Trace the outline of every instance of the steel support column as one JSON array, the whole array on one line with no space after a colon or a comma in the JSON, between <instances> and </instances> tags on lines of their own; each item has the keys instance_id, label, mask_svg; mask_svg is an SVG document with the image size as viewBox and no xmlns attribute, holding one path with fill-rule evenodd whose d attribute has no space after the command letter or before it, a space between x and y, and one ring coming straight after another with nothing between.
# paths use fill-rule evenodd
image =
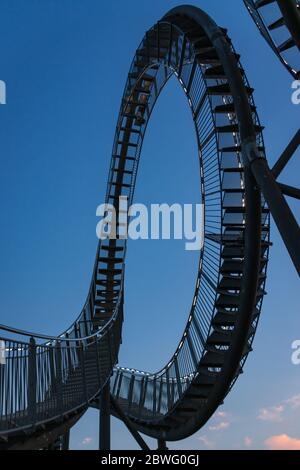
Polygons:
<instances>
[{"instance_id":1,"label":"steel support column","mask_svg":"<svg viewBox=\"0 0 300 470\"><path fill-rule=\"evenodd\" d=\"M111 442L110 436L111 432L110 411L110 383L108 382L104 387L101 393L100 404L100 410L99 437L99 450L110 450Z\"/></svg>"},{"instance_id":2,"label":"steel support column","mask_svg":"<svg viewBox=\"0 0 300 470\"><path fill-rule=\"evenodd\" d=\"M168 448L166 444L166 441L162 440L163 439L158 439L158 450L162 450L163 451L168 450Z\"/></svg>"},{"instance_id":3,"label":"steel support column","mask_svg":"<svg viewBox=\"0 0 300 470\"><path fill-rule=\"evenodd\" d=\"M70 430L69 430L63 435L62 440L62 450L69 450L70 433Z\"/></svg>"},{"instance_id":4,"label":"steel support column","mask_svg":"<svg viewBox=\"0 0 300 470\"><path fill-rule=\"evenodd\" d=\"M150 450L147 444L135 428L133 424L128 417L124 414L122 410L112 395L111 398L111 403L113 408L115 412L118 416L124 423L127 428L141 448L143 450Z\"/></svg>"}]
</instances>

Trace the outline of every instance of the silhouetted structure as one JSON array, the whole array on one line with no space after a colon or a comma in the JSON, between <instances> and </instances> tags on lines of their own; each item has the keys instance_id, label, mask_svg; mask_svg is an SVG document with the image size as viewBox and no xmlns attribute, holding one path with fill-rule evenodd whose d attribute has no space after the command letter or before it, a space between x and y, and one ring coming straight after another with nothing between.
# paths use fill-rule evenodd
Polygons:
<instances>
[{"instance_id":1,"label":"silhouetted structure","mask_svg":"<svg viewBox=\"0 0 300 470\"><path fill-rule=\"evenodd\" d=\"M89 295L82 312L71 328L58 338L45 337L5 327L1 329L31 337L30 341L5 340L6 364L1 367L1 409L0 428L3 448L68 448L68 430L90 406L101 408L100 449L110 449L110 414L121 418L142 448L148 448L139 431L157 439L159 448L164 449L166 441L186 438L202 427L223 401L242 371L253 342L264 296L269 250L269 207L272 213L296 267L300 273L299 248L299 227L284 198L284 186L297 197L300 190L277 184L276 179L299 144L299 132L271 172L268 167L261 128L253 98L253 91L226 30L219 28L207 14L195 7L184 6L173 9L146 33L136 52L128 76L119 114L105 201L114 204L118 216L120 196L126 196L132 202L141 151L148 122L161 91L172 75L176 76L187 98L194 122L199 152L200 195L205 208L204 229L204 245L199 258L199 265L189 317L181 340L173 356L165 367L155 374L117 366L123 316L123 286L126 239L99 242Z\"/></svg>"}]
</instances>

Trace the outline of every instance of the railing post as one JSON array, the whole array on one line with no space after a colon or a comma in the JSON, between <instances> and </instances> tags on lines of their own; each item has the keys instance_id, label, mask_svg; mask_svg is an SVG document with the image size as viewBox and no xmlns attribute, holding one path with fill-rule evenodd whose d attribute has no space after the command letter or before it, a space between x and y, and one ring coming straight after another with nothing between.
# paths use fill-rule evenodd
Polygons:
<instances>
[{"instance_id":1,"label":"railing post","mask_svg":"<svg viewBox=\"0 0 300 470\"><path fill-rule=\"evenodd\" d=\"M131 409L133 397L133 392L135 379L135 375L133 374L132 373L130 380L128 394L128 412Z\"/></svg>"},{"instance_id":2,"label":"railing post","mask_svg":"<svg viewBox=\"0 0 300 470\"><path fill-rule=\"evenodd\" d=\"M36 352L36 345L35 340L32 336L29 343L28 360L28 413L29 421L34 425L36 418L36 393L37 387Z\"/></svg>"},{"instance_id":3,"label":"railing post","mask_svg":"<svg viewBox=\"0 0 300 470\"><path fill-rule=\"evenodd\" d=\"M66 333L66 342L67 358L67 371L69 374L71 367L71 361L70 346L70 342L68 341L69 337L69 335L70 334Z\"/></svg>"},{"instance_id":4,"label":"railing post","mask_svg":"<svg viewBox=\"0 0 300 470\"><path fill-rule=\"evenodd\" d=\"M158 450L164 451L168 450L168 448L166 444L166 443L167 442L162 439L158 439Z\"/></svg>"},{"instance_id":5,"label":"railing post","mask_svg":"<svg viewBox=\"0 0 300 470\"><path fill-rule=\"evenodd\" d=\"M166 372L166 379L167 395L167 405L169 411L171 407L171 400L170 385L169 370L167 367Z\"/></svg>"},{"instance_id":6,"label":"railing post","mask_svg":"<svg viewBox=\"0 0 300 470\"><path fill-rule=\"evenodd\" d=\"M83 398L86 403L88 403L88 399L87 384L85 366L84 347L83 343L81 341L80 347L80 351L81 369L82 376L83 394Z\"/></svg>"},{"instance_id":7,"label":"railing post","mask_svg":"<svg viewBox=\"0 0 300 470\"><path fill-rule=\"evenodd\" d=\"M153 381L153 407L152 412L153 410L153 415L154 417L156 413L157 401L157 389L156 391L157 386L156 375Z\"/></svg>"},{"instance_id":8,"label":"railing post","mask_svg":"<svg viewBox=\"0 0 300 470\"><path fill-rule=\"evenodd\" d=\"M101 369L99 357L98 340L97 336L95 342L96 358L96 362L98 378L99 389L101 388L102 384L101 373Z\"/></svg>"},{"instance_id":9,"label":"railing post","mask_svg":"<svg viewBox=\"0 0 300 470\"><path fill-rule=\"evenodd\" d=\"M62 363L62 359L61 346L60 342L57 342L55 346L56 372L56 385L57 403L57 407L60 412L64 411L63 410L63 392Z\"/></svg>"}]
</instances>

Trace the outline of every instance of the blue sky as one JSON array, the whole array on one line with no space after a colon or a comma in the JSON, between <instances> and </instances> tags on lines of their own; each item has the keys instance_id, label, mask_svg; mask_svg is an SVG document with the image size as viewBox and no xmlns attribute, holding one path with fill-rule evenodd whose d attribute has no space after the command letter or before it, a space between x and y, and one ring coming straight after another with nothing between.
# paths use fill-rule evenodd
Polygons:
<instances>
[{"instance_id":1,"label":"blue sky","mask_svg":"<svg viewBox=\"0 0 300 470\"><path fill-rule=\"evenodd\" d=\"M144 33L169 9L181 3L176 1L140 0L104 2L88 0L1 0L0 57L0 79L7 82L7 105L0 107L0 191L0 210L2 218L0 237L1 322L27 329L56 334L69 325L80 310L88 289L96 245L96 206L103 201L119 104L132 56ZM276 229L273 224L271 259L263 312L254 346L243 375L215 417L193 437L169 446L174 449L235 448L268 448L284 441L289 445L300 445L299 367L291 364L291 343L300 337L298 278ZM174 350L185 323L191 301L198 255L184 250L183 242L144 241L129 243L126 276L125 322L120 360L122 364L153 371L163 366ZM228 29L255 91L255 99L263 126L268 157L271 166L299 126L299 107L291 103L291 78L259 35L241 0L203 0L191 3L204 9L222 26ZM181 90L174 80L163 93L154 113L145 140L136 194L138 202L196 202L198 197L196 143L188 108ZM71 432L71 448L97 449L98 435L98 414L92 409ZM136 444L121 423L113 419L112 448L135 449ZM299 182L300 163L295 158L282 176L282 180L293 186ZM292 204L299 216L298 206Z\"/></svg>"}]
</instances>

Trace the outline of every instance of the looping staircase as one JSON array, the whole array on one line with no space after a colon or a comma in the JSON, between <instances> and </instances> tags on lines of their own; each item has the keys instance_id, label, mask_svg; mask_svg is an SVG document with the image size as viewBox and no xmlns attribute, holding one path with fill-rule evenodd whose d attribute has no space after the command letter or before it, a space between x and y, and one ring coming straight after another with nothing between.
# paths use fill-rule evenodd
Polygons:
<instances>
[{"instance_id":1,"label":"looping staircase","mask_svg":"<svg viewBox=\"0 0 300 470\"><path fill-rule=\"evenodd\" d=\"M90 406L97 406L101 392L110 379L113 400L135 429L160 440L176 440L185 438L199 429L221 404L240 374L251 349L264 297L269 248L269 211L253 177L245 148L251 143L255 150L256 159L265 159L264 142L251 88L240 60L225 29L219 27L202 11L194 7L178 7L172 10L148 31L137 49L128 75L119 113L106 192L107 212L116 211L118 221L116 239L103 240L99 242L89 293L83 309L71 328L55 339L6 327L0 328L14 334L14 339L2 338L7 362L0 366L0 436L2 448L12 448L16 443L38 441L41 448L58 437ZM172 358L159 372L153 373L117 366L123 316L123 287L126 247L123 216L122 198L126 198L128 204L132 203L144 136L154 106L169 78L175 75L185 94L193 117L198 147L201 190L198 195L204 206L203 248L199 254L199 266L187 322L182 338ZM20 334L32 339L22 342L17 339Z\"/></svg>"},{"instance_id":2,"label":"looping staircase","mask_svg":"<svg viewBox=\"0 0 300 470\"><path fill-rule=\"evenodd\" d=\"M118 150L133 167L139 162L145 131L154 106L161 92L171 75L176 76L186 96L194 121L198 143L201 180L201 198L205 207L204 247L200 255L195 291L182 339L169 363L160 371L154 374L120 366L115 367L112 383L112 395L124 413L139 431L158 439L175 440L185 438L202 426L221 403L241 372L252 345L264 295L269 246L269 210L257 190L249 187L253 184L243 157L243 137L234 94L217 42L221 42L241 77L242 89L246 101L253 135L261 158L265 157L262 132L253 98L253 90L249 85L238 55L235 51L225 29L212 25L205 27L206 18L201 19L202 24L187 15L171 12L146 33L134 57L124 92L115 139L119 146ZM251 235L256 247L253 252L257 262L254 287L245 277L251 251L249 238L254 216L256 228ZM249 198L256 201L255 215L248 209ZM127 182L130 188L136 177L134 169ZM244 291L250 289L252 293L245 304L243 298ZM234 366L229 367L235 354ZM215 31L208 33L210 27Z\"/></svg>"}]
</instances>

